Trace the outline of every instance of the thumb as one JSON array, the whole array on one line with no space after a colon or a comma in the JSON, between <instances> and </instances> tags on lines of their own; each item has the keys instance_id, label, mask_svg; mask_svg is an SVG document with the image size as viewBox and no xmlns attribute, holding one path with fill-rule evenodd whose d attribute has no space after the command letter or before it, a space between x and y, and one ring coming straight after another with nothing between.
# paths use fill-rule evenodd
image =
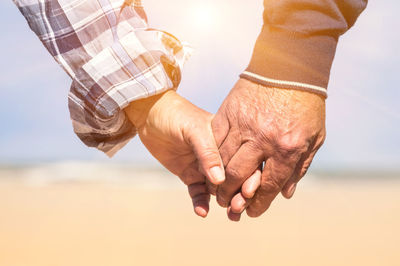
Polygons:
<instances>
[{"instance_id":1,"label":"thumb","mask_svg":"<svg viewBox=\"0 0 400 266\"><path fill-rule=\"evenodd\" d=\"M199 169L201 173L205 175L208 180L213 184L218 185L225 181L225 173L221 157L210 125L201 130L197 130L196 132L192 132L190 139L191 144L199 165Z\"/></svg>"}]
</instances>

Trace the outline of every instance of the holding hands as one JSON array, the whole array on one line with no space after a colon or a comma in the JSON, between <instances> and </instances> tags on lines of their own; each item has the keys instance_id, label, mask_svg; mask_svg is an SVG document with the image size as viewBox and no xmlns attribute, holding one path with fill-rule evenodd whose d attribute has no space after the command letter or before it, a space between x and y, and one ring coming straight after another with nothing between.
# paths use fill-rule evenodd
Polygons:
<instances>
[{"instance_id":1,"label":"holding hands","mask_svg":"<svg viewBox=\"0 0 400 266\"><path fill-rule=\"evenodd\" d=\"M291 198L299 181L306 173L314 156L323 143L325 136L325 102L323 98L315 94L299 91L270 88L241 79L232 90L214 118L211 114L195 106L180 96L174 91L168 91L162 94L134 102L125 111L131 121L136 127L143 143L155 158L187 185L196 215L206 217L209 210L210 194L216 195L218 203L228 209L228 217L237 222L245 209L250 217L258 217L267 210L274 199L280 192L287 198Z\"/></svg>"},{"instance_id":2,"label":"holding hands","mask_svg":"<svg viewBox=\"0 0 400 266\"><path fill-rule=\"evenodd\" d=\"M264 0L264 23L248 67L225 100L215 117L184 99L172 90L179 86L183 65L191 53L191 49L169 33L150 28L141 0L114 1L112 5L107 1L85 1L13 0L45 47L73 80L68 102L75 133L87 146L97 148L111 157L138 133L145 146L169 171L178 176L188 187L196 214L205 217L209 210L210 194L215 195L220 206L227 208L229 219L238 221L245 210L250 217L257 217L266 211L279 193L288 199L293 196L297 184L306 173L315 155L325 140L325 100L330 72L339 37L352 27L367 4L367 0L336 1L296 0L274 1Z\"/></svg>"},{"instance_id":3,"label":"holding hands","mask_svg":"<svg viewBox=\"0 0 400 266\"><path fill-rule=\"evenodd\" d=\"M207 216L209 210L210 194L209 185L217 186L223 183L225 179L224 167L212 132L211 123L213 116L209 113L197 107L179 95L174 91L167 91L165 93L141 100L132 103L125 111L131 121L137 128L140 139L154 157L171 172L179 177L188 188L191 199L192 198L194 210L196 214L203 217Z\"/></svg>"}]
</instances>

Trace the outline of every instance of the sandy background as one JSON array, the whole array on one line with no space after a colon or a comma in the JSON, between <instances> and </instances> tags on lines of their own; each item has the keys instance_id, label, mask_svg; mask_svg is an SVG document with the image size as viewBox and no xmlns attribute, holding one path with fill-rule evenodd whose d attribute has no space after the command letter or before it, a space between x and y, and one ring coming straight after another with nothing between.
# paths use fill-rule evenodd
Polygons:
<instances>
[{"instance_id":1,"label":"sandy background","mask_svg":"<svg viewBox=\"0 0 400 266\"><path fill-rule=\"evenodd\" d=\"M268 213L259 219L244 218L239 224L228 221L223 210L214 203L206 221L194 216L186 190L175 178L162 170L115 166L70 164L64 164L18 168L0 168L0 266L50 266L93 265L97 266L152 265L400 265L400 176L367 178L347 176L336 177L310 175L301 184L294 199L289 201L279 197Z\"/></svg>"}]
</instances>

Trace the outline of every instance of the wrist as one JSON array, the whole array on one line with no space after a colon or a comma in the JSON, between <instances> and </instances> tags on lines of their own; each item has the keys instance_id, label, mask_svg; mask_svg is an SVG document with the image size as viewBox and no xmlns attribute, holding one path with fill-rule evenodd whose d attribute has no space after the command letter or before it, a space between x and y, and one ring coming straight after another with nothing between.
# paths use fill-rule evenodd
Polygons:
<instances>
[{"instance_id":1,"label":"wrist","mask_svg":"<svg viewBox=\"0 0 400 266\"><path fill-rule=\"evenodd\" d=\"M257 91L256 93L266 94L268 98L289 99L289 98L294 99L301 102L317 102L325 104L326 98L322 95L317 93L295 89L290 88L270 86L258 83L259 82L252 81L245 78L240 78L239 81L241 85L239 88L247 88L253 91Z\"/></svg>"},{"instance_id":2,"label":"wrist","mask_svg":"<svg viewBox=\"0 0 400 266\"><path fill-rule=\"evenodd\" d=\"M149 119L153 114L158 112L156 111L163 108L161 107L172 97L174 97L175 91L169 90L165 92L154 96L132 102L128 107L124 109L126 114L133 125L139 130L143 128Z\"/></svg>"}]
</instances>

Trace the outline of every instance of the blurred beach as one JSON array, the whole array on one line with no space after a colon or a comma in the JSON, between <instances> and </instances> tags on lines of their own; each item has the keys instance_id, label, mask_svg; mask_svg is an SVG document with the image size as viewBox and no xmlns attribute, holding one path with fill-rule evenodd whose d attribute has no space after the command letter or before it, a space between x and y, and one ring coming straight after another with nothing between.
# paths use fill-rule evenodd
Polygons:
<instances>
[{"instance_id":1,"label":"blurred beach","mask_svg":"<svg viewBox=\"0 0 400 266\"><path fill-rule=\"evenodd\" d=\"M232 223L227 220L224 209L217 207L214 198L208 219L202 219L195 216L186 189L178 179L162 169L151 167L136 167L124 165L67 162L60 163L20 166L4 166L0 168L0 266L48 266L93 265L99 266L150 265L362 265L400 265L399 243L400 239L400 174L356 173L311 173L301 183L294 198L287 201L279 196L269 211L259 219L243 217L241 223Z\"/></svg>"}]
</instances>

